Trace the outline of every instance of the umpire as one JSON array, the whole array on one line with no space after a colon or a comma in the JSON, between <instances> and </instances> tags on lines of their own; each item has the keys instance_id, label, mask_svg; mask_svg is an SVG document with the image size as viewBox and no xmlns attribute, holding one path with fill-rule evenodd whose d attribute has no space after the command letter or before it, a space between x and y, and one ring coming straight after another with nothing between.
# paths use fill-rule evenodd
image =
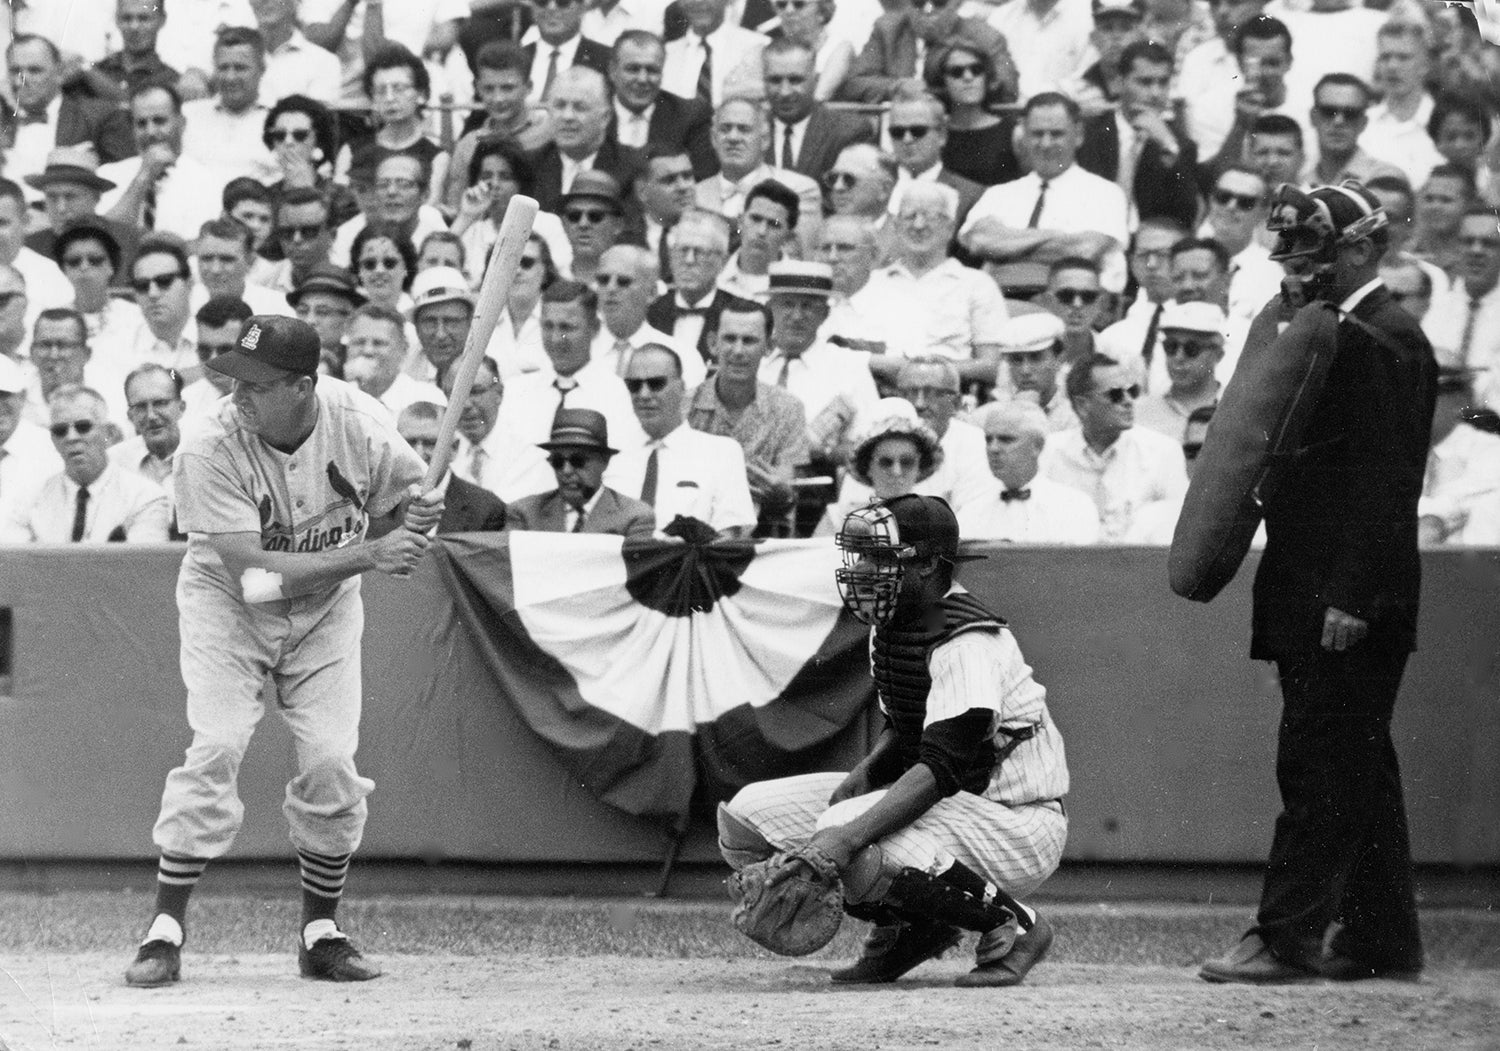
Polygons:
<instances>
[{"instance_id":1,"label":"umpire","mask_svg":"<svg viewBox=\"0 0 1500 1051\"><path fill-rule=\"evenodd\" d=\"M1271 227L1280 234L1273 257L1287 268L1283 297L1293 305L1321 301L1338 307L1337 349L1298 452L1264 506L1267 542L1254 584L1252 658L1275 661L1285 702L1278 737L1277 778L1282 800L1255 924L1234 949L1202 966L1199 976L1211 982L1280 983L1311 979L1416 978L1423 964L1402 787L1390 727L1396 695L1415 636L1420 584L1416 507L1423 480L1437 387L1433 350L1414 318L1398 306L1377 275L1389 238L1385 214L1373 195L1353 181L1304 191L1283 185L1273 205Z\"/></svg>"}]
</instances>

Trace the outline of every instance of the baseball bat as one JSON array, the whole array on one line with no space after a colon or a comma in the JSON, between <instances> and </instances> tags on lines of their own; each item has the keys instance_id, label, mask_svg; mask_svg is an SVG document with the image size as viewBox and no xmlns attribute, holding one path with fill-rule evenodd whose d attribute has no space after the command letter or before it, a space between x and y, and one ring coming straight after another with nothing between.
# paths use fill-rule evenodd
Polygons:
<instances>
[{"instance_id":1,"label":"baseball bat","mask_svg":"<svg viewBox=\"0 0 1500 1051\"><path fill-rule=\"evenodd\" d=\"M508 299L509 292L539 209L539 203L533 198L517 194L508 203L480 288L477 307L462 354L451 367L455 369L453 385L441 422L434 452L423 481L423 492L431 491L445 475L451 461L456 427L488 344Z\"/></svg>"}]
</instances>

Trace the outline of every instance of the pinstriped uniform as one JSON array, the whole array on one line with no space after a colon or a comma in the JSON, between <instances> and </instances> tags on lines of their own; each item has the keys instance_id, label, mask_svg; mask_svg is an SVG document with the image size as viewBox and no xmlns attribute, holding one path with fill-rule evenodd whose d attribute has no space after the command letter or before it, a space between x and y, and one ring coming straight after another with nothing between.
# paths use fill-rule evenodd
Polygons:
<instances>
[{"instance_id":1,"label":"pinstriped uniform","mask_svg":"<svg viewBox=\"0 0 1500 1051\"><path fill-rule=\"evenodd\" d=\"M1018 897L1031 892L1056 869L1066 840L1067 820L1060 802L1069 784L1063 741L1047 710L1045 689L1036 682L1008 628L998 632L966 631L933 648L927 660L933 683L928 695L925 726L978 709L991 711L990 731L998 750L1010 741L1000 728L1036 727L1036 732L997 764L982 796L963 791L939 800L913 823L879 841L890 870L910 866L936 875L955 858ZM828 799L845 777L840 773L816 773L747 785L728 805L728 809L778 849L796 849L819 829L842 825L883 797L884 789L829 807Z\"/></svg>"}]
</instances>

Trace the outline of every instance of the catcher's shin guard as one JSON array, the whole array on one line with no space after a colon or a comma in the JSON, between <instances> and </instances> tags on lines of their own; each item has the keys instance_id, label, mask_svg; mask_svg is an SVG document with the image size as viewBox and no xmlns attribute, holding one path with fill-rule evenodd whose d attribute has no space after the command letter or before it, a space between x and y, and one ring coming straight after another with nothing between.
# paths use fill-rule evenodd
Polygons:
<instances>
[{"instance_id":1,"label":"catcher's shin guard","mask_svg":"<svg viewBox=\"0 0 1500 1051\"><path fill-rule=\"evenodd\" d=\"M770 858L777 850L760 832L737 815L721 802L717 809L717 820L719 847L722 855L730 866L738 872L747 865Z\"/></svg>"},{"instance_id":2,"label":"catcher's shin guard","mask_svg":"<svg viewBox=\"0 0 1500 1051\"><path fill-rule=\"evenodd\" d=\"M920 922L945 924L976 932L988 932L1012 922L1024 922L1025 914L1014 901L990 884L985 884L993 894L976 893L948 879L948 871L941 876L935 876L908 866L895 876L884 902L902 916ZM964 868L960 880L965 875L979 879L972 871Z\"/></svg>"}]
</instances>

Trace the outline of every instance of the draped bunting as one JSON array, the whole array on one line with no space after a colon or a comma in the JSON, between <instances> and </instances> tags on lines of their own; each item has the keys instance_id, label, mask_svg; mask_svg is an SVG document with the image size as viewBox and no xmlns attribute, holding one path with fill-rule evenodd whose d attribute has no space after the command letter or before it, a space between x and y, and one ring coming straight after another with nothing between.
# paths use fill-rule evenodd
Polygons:
<instances>
[{"instance_id":1,"label":"draped bunting","mask_svg":"<svg viewBox=\"0 0 1500 1051\"><path fill-rule=\"evenodd\" d=\"M579 781L602 800L628 813L684 821L694 803L724 798L751 781L818 768L839 737L873 714L873 689L868 672L867 630L844 611L833 581L838 555L828 540L785 542L717 541L705 544L625 540L616 536L520 532L497 537L449 536L435 550L460 616L475 636L497 694L516 707L526 725L550 745Z\"/></svg>"}]
</instances>

